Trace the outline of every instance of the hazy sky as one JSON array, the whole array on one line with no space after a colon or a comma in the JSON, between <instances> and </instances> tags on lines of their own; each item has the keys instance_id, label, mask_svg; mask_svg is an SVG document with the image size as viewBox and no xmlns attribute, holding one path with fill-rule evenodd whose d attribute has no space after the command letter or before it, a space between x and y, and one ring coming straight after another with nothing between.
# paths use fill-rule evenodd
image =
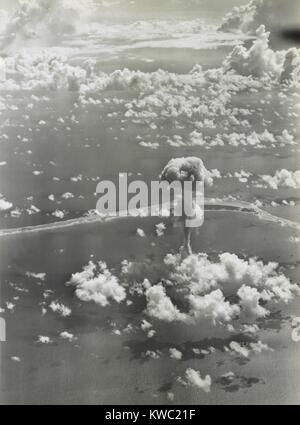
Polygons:
<instances>
[{"instance_id":1,"label":"hazy sky","mask_svg":"<svg viewBox=\"0 0 300 425\"><path fill-rule=\"evenodd\" d=\"M215 9L228 10L236 5L244 4L248 2L248 0L182 0L121 0L120 2L129 6L133 9L148 9L155 8L167 9L180 7L181 8L192 8L197 9L203 5L205 9L209 6ZM14 9L18 4L18 0L0 0L0 8L10 9ZM93 0L97 3L116 4L120 1L116 0Z\"/></svg>"},{"instance_id":2,"label":"hazy sky","mask_svg":"<svg viewBox=\"0 0 300 425\"><path fill-rule=\"evenodd\" d=\"M215 24L219 24L226 13L230 11L235 6L248 3L249 0L94 0L95 3L99 3L104 6L96 18L96 20L113 22L147 20L161 20L175 19L184 20L192 20L198 18L202 19L208 23ZM18 0L0 0L0 9L5 9L12 12L18 5ZM74 0L70 2L73 4L77 2L85 5L87 0ZM52 0L32 0L42 2L51 4ZM56 5L65 0L53 0Z\"/></svg>"},{"instance_id":3,"label":"hazy sky","mask_svg":"<svg viewBox=\"0 0 300 425\"><path fill-rule=\"evenodd\" d=\"M100 15L102 19L112 19L117 21L123 18L132 20L155 19L167 19L172 18L187 19L202 18L208 22L220 22L226 13L230 11L233 7L248 3L251 0L93 0L97 3L104 4ZM273 8L273 15L272 19L275 24L298 25L300 16L300 0L272 0ZM18 5L18 0L0 0L0 8L12 10ZM73 0L72 4L77 2L85 4L87 0ZM53 0L53 3L59 4L60 0ZM36 0L39 1L49 1L51 5L51 0ZM109 3L113 6L108 7Z\"/></svg>"}]
</instances>

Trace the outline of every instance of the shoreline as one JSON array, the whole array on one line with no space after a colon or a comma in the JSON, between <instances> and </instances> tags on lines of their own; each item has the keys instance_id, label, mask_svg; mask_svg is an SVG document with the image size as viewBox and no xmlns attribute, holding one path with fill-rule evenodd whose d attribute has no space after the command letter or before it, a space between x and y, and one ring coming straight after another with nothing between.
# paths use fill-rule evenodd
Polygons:
<instances>
[{"instance_id":1,"label":"shoreline","mask_svg":"<svg viewBox=\"0 0 300 425\"><path fill-rule=\"evenodd\" d=\"M109 216L105 217L95 214L94 216L86 217L81 217L63 221L33 226L29 226L18 228L0 229L0 237L11 236L15 236L25 234L48 232L91 224L98 223L105 224L105 222L124 218L129 218L150 217L150 208L146 208L140 216L134 217L126 214L112 217ZM260 220L273 223L300 231L300 223L295 222L281 217L275 216L261 209L250 203L243 201L216 201L218 200L207 198L209 199L205 199L205 211L225 212L223 211L243 213L257 216ZM166 217L162 216L160 217L164 218Z\"/></svg>"}]
</instances>

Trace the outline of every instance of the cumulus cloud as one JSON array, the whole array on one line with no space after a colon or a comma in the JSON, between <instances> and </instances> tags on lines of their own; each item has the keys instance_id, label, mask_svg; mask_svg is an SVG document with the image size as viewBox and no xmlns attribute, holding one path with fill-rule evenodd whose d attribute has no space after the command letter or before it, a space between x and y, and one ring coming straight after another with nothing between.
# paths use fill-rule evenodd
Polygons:
<instances>
[{"instance_id":1,"label":"cumulus cloud","mask_svg":"<svg viewBox=\"0 0 300 425\"><path fill-rule=\"evenodd\" d=\"M63 194L62 197L62 198L68 200L66 199L70 199L74 198L74 195L72 193L68 192L67 192Z\"/></svg>"},{"instance_id":2,"label":"cumulus cloud","mask_svg":"<svg viewBox=\"0 0 300 425\"><path fill-rule=\"evenodd\" d=\"M299 189L300 187L300 170L298 170L294 172L289 171L285 169L284 169L276 171L275 176L266 175L262 175L262 180L268 184L270 188L277 190L278 189L282 187L285 188Z\"/></svg>"},{"instance_id":3,"label":"cumulus cloud","mask_svg":"<svg viewBox=\"0 0 300 425\"><path fill-rule=\"evenodd\" d=\"M229 344L230 349L231 349L233 354L237 354L239 356L243 357L248 358L250 353L249 349L248 349L240 344L240 343L233 341Z\"/></svg>"},{"instance_id":4,"label":"cumulus cloud","mask_svg":"<svg viewBox=\"0 0 300 425\"><path fill-rule=\"evenodd\" d=\"M183 353L178 350L175 348L170 348L169 350L170 356L172 359L177 360L181 360L183 356Z\"/></svg>"},{"instance_id":5,"label":"cumulus cloud","mask_svg":"<svg viewBox=\"0 0 300 425\"><path fill-rule=\"evenodd\" d=\"M229 345L229 349L225 350L228 351L232 354L230 355L237 355L240 357L248 358L252 354L261 354L265 352L272 352L273 350L266 344L265 344L260 340L256 342L252 342L247 346L243 345L235 341L232 341Z\"/></svg>"},{"instance_id":6,"label":"cumulus cloud","mask_svg":"<svg viewBox=\"0 0 300 425\"><path fill-rule=\"evenodd\" d=\"M223 146L227 144L234 147L242 147L248 146L254 149L259 149L263 147L284 147L289 145L291 146L295 144L294 136L287 131L288 130L283 130L282 134L276 136L269 131L265 130L261 133L253 131L249 134L245 133L238 133L234 132L230 133L225 133L221 136L222 135L217 135L214 143L217 145Z\"/></svg>"},{"instance_id":7,"label":"cumulus cloud","mask_svg":"<svg viewBox=\"0 0 300 425\"><path fill-rule=\"evenodd\" d=\"M274 263L265 264L253 258L246 261L229 252L219 255L219 262L211 262L205 254L187 256L184 260L179 256L169 254L165 259L165 263L169 269L169 278L172 283L172 289L182 301L188 305L188 312L182 313L173 303L162 283L148 289L146 293L147 303L147 311L150 316L163 321L171 322L176 320L187 322L208 319L215 325L219 324L223 325L229 324L238 317L254 320L268 316L270 311L261 304L271 300L287 302L291 301L295 295L300 294L299 286L290 282L290 280L277 272L278 264ZM225 296L224 291L230 296L236 295L239 302L231 304Z\"/></svg>"},{"instance_id":8,"label":"cumulus cloud","mask_svg":"<svg viewBox=\"0 0 300 425\"><path fill-rule=\"evenodd\" d=\"M202 390L208 394L211 390L212 380L209 374L204 377L206 378L202 378L200 372L195 370L191 368L190 368L185 371L186 384L196 388Z\"/></svg>"},{"instance_id":9,"label":"cumulus cloud","mask_svg":"<svg viewBox=\"0 0 300 425\"><path fill-rule=\"evenodd\" d=\"M167 322L180 321L186 321L187 319L186 314L180 312L178 308L174 305L171 299L167 296L165 288L160 284L159 284L150 288L146 291L147 307L146 311L149 316L156 319Z\"/></svg>"},{"instance_id":10,"label":"cumulus cloud","mask_svg":"<svg viewBox=\"0 0 300 425\"><path fill-rule=\"evenodd\" d=\"M256 32L257 38L249 49L243 46L236 46L224 62L224 67L229 70L231 69L242 75L252 75L256 77L261 77L265 74L272 73L270 74L280 75L280 63L278 63L276 54L269 48L269 33L265 31L265 27L261 26Z\"/></svg>"},{"instance_id":11,"label":"cumulus cloud","mask_svg":"<svg viewBox=\"0 0 300 425\"><path fill-rule=\"evenodd\" d=\"M170 275L171 279L180 284L191 284L191 291L195 294L202 294L211 289L221 285L223 286L231 284L237 288L244 283L247 284L257 285L261 282L270 274L272 274L277 267L277 263L269 263L265 266L262 262L252 258L247 261L240 258L236 254L226 253L220 254L218 263L209 260L208 255L204 253L191 255L182 260L181 255L174 255L170 254L166 256L165 263L169 266L171 271Z\"/></svg>"},{"instance_id":12,"label":"cumulus cloud","mask_svg":"<svg viewBox=\"0 0 300 425\"><path fill-rule=\"evenodd\" d=\"M4 212L9 210L13 208L13 204L9 202L4 198L3 198L1 194L0 193L0 212L3 211L4 211Z\"/></svg>"},{"instance_id":13,"label":"cumulus cloud","mask_svg":"<svg viewBox=\"0 0 300 425\"><path fill-rule=\"evenodd\" d=\"M248 4L238 7L234 7L230 12L226 14L222 21L220 28L221 31L233 31L242 30L246 27L248 23L252 21L256 10L254 2L253 1Z\"/></svg>"},{"instance_id":14,"label":"cumulus cloud","mask_svg":"<svg viewBox=\"0 0 300 425\"><path fill-rule=\"evenodd\" d=\"M245 318L254 319L265 317L269 314L268 308L261 306L262 302L273 300L287 303L300 293L299 285L293 283L285 276L278 271L279 264L272 262L266 264L254 258L247 260L241 259L237 255L229 253L219 254L219 261L214 262L210 260L206 254L196 254L183 258L179 255L168 254L165 258L165 263L169 270L169 278L175 290L185 290L185 298L189 300L190 308L189 314L195 319L207 318L212 320L214 324L221 323L229 323L236 317L242 314ZM239 300L238 304L230 304L225 295L237 295Z\"/></svg>"},{"instance_id":15,"label":"cumulus cloud","mask_svg":"<svg viewBox=\"0 0 300 425\"><path fill-rule=\"evenodd\" d=\"M255 354L260 354L264 352L273 351L267 344L262 343L262 341L259 341L255 343L250 343L250 347Z\"/></svg>"},{"instance_id":16,"label":"cumulus cloud","mask_svg":"<svg viewBox=\"0 0 300 425\"><path fill-rule=\"evenodd\" d=\"M93 301L103 307L109 305L111 299L119 303L120 303L126 299L126 291L120 284L118 278L113 275L108 269L106 264L101 262L97 264L91 262L82 270L84 271L74 274L71 278L70 283L76 287L76 294L79 299L86 302Z\"/></svg>"},{"instance_id":17,"label":"cumulus cloud","mask_svg":"<svg viewBox=\"0 0 300 425\"><path fill-rule=\"evenodd\" d=\"M154 360L158 360L161 356L161 352L157 351L153 351L149 350L145 353L145 356L150 358Z\"/></svg>"},{"instance_id":18,"label":"cumulus cloud","mask_svg":"<svg viewBox=\"0 0 300 425\"><path fill-rule=\"evenodd\" d=\"M50 337L46 336L39 336L38 338L38 342L41 344L49 345L53 343L53 342Z\"/></svg>"},{"instance_id":19,"label":"cumulus cloud","mask_svg":"<svg viewBox=\"0 0 300 425\"><path fill-rule=\"evenodd\" d=\"M3 40L1 46L2 49L12 46L16 48L20 45L24 46L28 40L35 40L35 42L41 44L47 40L57 41L59 36L74 33L80 29L80 23L84 24L84 19L88 16L92 16L94 10L92 1L88 0L19 0L18 5L13 15L8 18L2 15L2 20L6 24L2 29Z\"/></svg>"},{"instance_id":20,"label":"cumulus cloud","mask_svg":"<svg viewBox=\"0 0 300 425\"><path fill-rule=\"evenodd\" d=\"M40 89L57 90L62 89L75 90L79 90L81 84L87 81L91 69L88 61L84 66L73 66L68 63L68 57L45 50L34 54L23 51L12 57L4 59L4 64L8 74L17 76L17 79L7 79L0 83L0 87L4 87L8 90L14 90L18 89L29 90Z\"/></svg>"},{"instance_id":21,"label":"cumulus cloud","mask_svg":"<svg viewBox=\"0 0 300 425\"><path fill-rule=\"evenodd\" d=\"M148 320L143 320L141 324L141 329L146 332L147 332L152 328L152 324L147 321Z\"/></svg>"},{"instance_id":22,"label":"cumulus cloud","mask_svg":"<svg viewBox=\"0 0 300 425\"><path fill-rule=\"evenodd\" d=\"M11 358L12 361L17 363L21 363L21 361L20 357L14 356L12 357Z\"/></svg>"},{"instance_id":23,"label":"cumulus cloud","mask_svg":"<svg viewBox=\"0 0 300 425\"><path fill-rule=\"evenodd\" d=\"M53 301L50 305L49 307L53 312L57 313L63 317L68 317L71 315L72 311L71 309L64 305L60 303L56 302Z\"/></svg>"},{"instance_id":24,"label":"cumulus cloud","mask_svg":"<svg viewBox=\"0 0 300 425\"><path fill-rule=\"evenodd\" d=\"M245 314L251 318L261 318L265 317L269 315L269 311L260 305L261 295L257 289L244 285L238 290L237 294L240 299L240 304L242 309Z\"/></svg>"},{"instance_id":25,"label":"cumulus cloud","mask_svg":"<svg viewBox=\"0 0 300 425\"><path fill-rule=\"evenodd\" d=\"M247 4L235 7L225 16L219 29L226 32L241 32L253 35L258 27L262 24L267 25L268 29L277 31L284 27L284 26L293 25L298 14L298 7L297 2L288 2L288 8L285 0L250 0Z\"/></svg>"},{"instance_id":26,"label":"cumulus cloud","mask_svg":"<svg viewBox=\"0 0 300 425\"><path fill-rule=\"evenodd\" d=\"M60 220L64 219L65 215L65 212L60 210L57 210L53 212L52 214L55 218L62 219Z\"/></svg>"},{"instance_id":27,"label":"cumulus cloud","mask_svg":"<svg viewBox=\"0 0 300 425\"><path fill-rule=\"evenodd\" d=\"M204 296L190 295L189 299L191 307L190 313L197 319L204 319L206 318L211 319L214 324L219 323L226 323L230 322L235 318L239 316L240 310L239 306L235 305L231 305L228 301L226 301L222 291L218 289Z\"/></svg>"},{"instance_id":28,"label":"cumulus cloud","mask_svg":"<svg viewBox=\"0 0 300 425\"><path fill-rule=\"evenodd\" d=\"M223 19L220 28L221 31L234 31L251 32L259 26L261 22L261 17L263 10L266 6L265 5L264 0L252 0L245 5L242 5L238 7L234 7ZM270 4L268 0L266 0L266 3Z\"/></svg>"},{"instance_id":29,"label":"cumulus cloud","mask_svg":"<svg viewBox=\"0 0 300 425\"><path fill-rule=\"evenodd\" d=\"M168 392L167 395L167 399L171 402L173 402L175 400L175 396L174 393L170 392Z\"/></svg>"},{"instance_id":30,"label":"cumulus cloud","mask_svg":"<svg viewBox=\"0 0 300 425\"><path fill-rule=\"evenodd\" d=\"M255 335L259 331L259 327L255 324L243 324L241 328L242 332L246 334Z\"/></svg>"},{"instance_id":31,"label":"cumulus cloud","mask_svg":"<svg viewBox=\"0 0 300 425\"><path fill-rule=\"evenodd\" d=\"M166 225L164 223L160 223L156 225L156 233L158 237L160 237L164 236L164 233L166 229Z\"/></svg>"},{"instance_id":32,"label":"cumulus cloud","mask_svg":"<svg viewBox=\"0 0 300 425\"><path fill-rule=\"evenodd\" d=\"M10 302L6 302L6 307L8 311L13 312L16 306L14 303Z\"/></svg>"},{"instance_id":33,"label":"cumulus cloud","mask_svg":"<svg viewBox=\"0 0 300 425\"><path fill-rule=\"evenodd\" d=\"M282 70L280 80L283 83L289 83L293 81L299 81L300 73L300 54L298 49L294 48L290 48L286 53Z\"/></svg>"},{"instance_id":34,"label":"cumulus cloud","mask_svg":"<svg viewBox=\"0 0 300 425\"><path fill-rule=\"evenodd\" d=\"M145 231L142 229L138 228L137 231L137 235L143 238L146 236Z\"/></svg>"},{"instance_id":35,"label":"cumulus cloud","mask_svg":"<svg viewBox=\"0 0 300 425\"><path fill-rule=\"evenodd\" d=\"M278 300L276 301L280 300L286 303L290 302L294 299L295 295L300 295L300 287L296 284L292 284L286 276L282 275L276 275L266 279L263 286L262 298L267 301L271 299Z\"/></svg>"},{"instance_id":36,"label":"cumulus cloud","mask_svg":"<svg viewBox=\"0 0 300 425\"><path fill-rule=\"evenodd\" d=\"M232 382L236 377L235 373L231 371L229 372L228 372L222 375L221 378L222 378L230 382Z\"/></svg>"},{"instance_id":37,"label":"cumulus cloud","mask_svg":"<svg viewBox=\"0 0 300 425\"><path fill-rule=\"evenodd\" d=\"M66 331L64 331L60 333L60 338L64 340L66 340L70 342L72 342L77 339L76 338L74 335L75 334L70 333Z\"/></svg>"},{"instance_id":38,"label":"cumulus cloud","mask_svg":"<svg viewBox=\"0 0 300 425\"><path fill-rule=\"evenodd\" d=\"M236 46L226 59L224 62L224 70L235 70L238 74L246 76L252 76L256 78L267 77L275 78L279 82L286 82L297 81L300 73L300 55L298 50L294 48L290 49L287 51L273 51L269 46L269 39L270 33L266 31L264 25L261 25L256 31L256 39L248 50L245 46Z\"/></svg>"},{"instance_id":39,"label":"cumulus cloud","mask_svg":"<svg viewBox=\"0 0 300 425\"><path fill-rule=\"evenodd\" d=\"M38 273L30 272L26 272L26 277L31 278L33 278L37 280L44 281L46 278L46 273Z\"/></svg>"},{"instance_id":40,"label":"cumulus cloud","mask_svg":"<svg viewBox=\"0 0 300 425\"><path fill-rule=\"evenodd\" d=\"M217 287L217 281L215 277L214 267L206 255L191 255L184 259L179 255L168 254L165 259L165 263L171 270L170 276L176 285L191 285L191 290L195 293L203 293L210 289Z\"/></svg>"}]
</instances>

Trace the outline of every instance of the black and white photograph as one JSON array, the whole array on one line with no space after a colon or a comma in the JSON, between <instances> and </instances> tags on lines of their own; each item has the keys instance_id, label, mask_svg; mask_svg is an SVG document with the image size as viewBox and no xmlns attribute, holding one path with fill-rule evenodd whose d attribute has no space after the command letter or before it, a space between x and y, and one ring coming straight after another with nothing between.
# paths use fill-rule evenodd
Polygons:
<instances>
[{"instance_id":1,"label":"black and white photograph","mask_svg":"<svg viewBox=\"0 0 300 425\"><path fill-rule=\"evenodd\" d=\"M174 419L175 406L191 406L192 411L177 411L178 419L199 419L199 407L217 405L300 405L300 0L0 0L0 405L87 405L110 406L105 419L139 423L143 414L129 411L131 406L166 406L162 419ZM125 416L120 406L129 406Z\"/></svg>"}]
</instances>

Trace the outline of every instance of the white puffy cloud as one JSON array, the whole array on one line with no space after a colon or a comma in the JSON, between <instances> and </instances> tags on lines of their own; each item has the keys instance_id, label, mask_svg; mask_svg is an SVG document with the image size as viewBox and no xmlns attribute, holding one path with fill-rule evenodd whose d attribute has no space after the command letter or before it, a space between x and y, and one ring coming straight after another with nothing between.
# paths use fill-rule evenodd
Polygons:
<instances>
[{"instance_id":1,"label":"white puffy cloud","mask_svg":"<svg viewBox=\"0 0 300 425\"><path fill-rule=\"evenodd\" d=\"M75 334L70 333L66 331L64 331L60 333L60 338L64 340L66 340L70 342L72 342L77 339L76 338L74 335Z\"/></svg>"},{"instance_id":2,"label":"white puffy cloud","mask_svg":"<svg viewBox=\"0 0 300 425\"><path fill-rule=\"evenodd\" d=\"M264 283L263 288L262 297L268 301L270 299L280 300L287 303L293 300L296 295L300 295L300 287L296 284L292 284L286 276L282 275L276 275L271 277L268 277Z\"/></svg>"},{"instance_id":3,"label":"white puffy cloud","mask_svg":"<svg viewBox=\"0 0 300 425\"><path fill-rule=\"evenodd\" d=\"M257 289L244 285L238 290L237 294L240 299L240 304L242 309L245 314L251 318L262 318L267 316L270 312L266 309L260 305L261 295Z\"/></svg>"},{"instance_id":4,"label":"white puffy cloud","mask_svg":"<svg viewBox=\"0 0 300 425\"><path fill-rule=\"evenodd\" d=\"M167 322L180 321L186 321L187 319L186 314L180 312L178 308L174 305L171 299L167 296L165 288L160 284L153 286L146 291L147 307L146 311L149 316L156 319Z\"/></svg>"},{"instance_id":5,"label":"white puffy cloud","mask_svg":"<svg viewBox=\"0 0 300 425\"><path fill-rule=\"evenodd\" d=\"M152 328L152 324L147 321L148 320L143 320L141 324L141 329L146 332L147 332Z\"/></svg>"},{"instance_id":6,"label":"white puffy cloud","mask_svg":"<svg viewBox=\"0 0 300 425\"><path fill-rule=\"evenodd\" d=\"M270 30L276 30L278 31L285 27L293 26L295 21L297 23L298 9L298 2L289 1L288 6L285 0L251 0L244 5L234 7L223 19L219 30L227 32L240 33L240 32L252 35L254 35L256 30L261 24L265 24Z\"/></svg>"},{"instance_id":7,"label":"white puffy cloud","mask_svg":"<svg viewBox=\"0 0 300 425\"><path fill-rule=\"evenodd\" d=\"M178 350L175 348L170 348L169 350L170 356L172 359L177 360L181 360L183 356L183 353Z\"/></svg>"},{"instance_id":8,"label":"white puffy cloud","mask_svg":"<svg viewBox=\"0 0 300 425\"><path fill-rule=\"evenodd\" d=\"M9 210L13 208L13 204L4 199L1 195L0 193L0 212L3 211L4 211L4 212Z\"/></svg>"},{"instance_id":9,"label":"white puffy cloud","mask_svg":"<svg viewBox=\"0 0 300 425\"><path fill-rule=\"evenodd\" d=\"M6 307L8 311L13 312L16 306L14 303L10 302L6 302Z\"/></svg>"},{"instance_id":10,"label":"white puffy cloud","mask_svg":"<svg viewBox=\"0 0 300 425\"><path fill-rule=\"evenodd\" d=\"M154 360L158 360L161 356L161 353L158 351L154 351L148 350L147 352L146 350L145 356L150 358Z\"/></svg>"},{"instance_id":11,"label":"white puffy cloud","mask_svg":"<svg viewBox=\"0 0 300 425\"><path fill-rule=\"evenodd\" d=\"M215 324L227 324L240 315L251 320L265 317L269 314L269 310L260 304L271 300L287 302L291 301L295 296L300 294L300 289L298 285L291 282L286 276L278 273L279 264L272 262L265 264L253 257L247 260L241 259L237 255L229 253L219 254L219 261L211 261L206 254L194 254L184 258L179 255L170 254L166 256L165 263L169 270L169 278L174 290L186 294L182 296L189 302L190 307L189 316L195 319L210 319ZM239 300L238 304L230 304L225 296L237 295Z\"/></svg>"},{"instance_id":12,"label":"white puffy cloud","mask_svg":"<svg viewBox=\"0 0 300 425\"><path fill-rule=\"evenodd\" d=\"M255 324L243 324L241 328L242 332L246 334L250 334L252 335L257 334L258 330L259 332L259 327Z\"/></svg>"},{"instance_id":13,"label":"white puffy cloud","mask_svg":"<svg viewBox=\"0 0 300 425\"><path fill-rule=\"evenodd\" d=\"M76 294L79 299L87 302L92 301L104 307L110 304L110 299L120 303L126 299L126 291L120 284L118 278L113 275L108 269L106 264L99 262L97 265L91 262L82 270L84 271L74 274L71 278L70 283L76 287Z\"/></svg>"},{"instance_id":14,"label":"white puffy cloud","mask_svg":"<svg viewBox=\"0 0 300 425\"><path fill-rule=\"evenodd\" d=\"M14 75L19 78L13 79L7 79L0 83L1 86L8 90L14 90L18 89L29 90L39 89L54 90L64 89L73 90L79 90L81 84L87 81L90 70L88 62L83 67L69 65L67 57L44 50L34 54L24 51L13 57L6 58L4 64L6 71L9 76Z\"/></svg>"},{"instance_id":15,"label":"white puffy cloud","mask_svg":"<svg viewBox=\"0 0 300 425\"><path fill-rule=\"evenodd\" d=\"M38 338L38 342L41 344L49 345L53 343L53 342L50 337L46 336L39 336Z\"/></svg>"},{"instance_id":16,"label":"white puffy cloud","mask_svg":"<svg viewBox=\"0 0 300 425\"><path fill-rule=\"evenodd\" d=\"M164 262L171 268L170 277L175 283L181 284L189 284L193 294L202 294L213 288L220 286L233 285L238 288L243 284L258 285L263 283L268 275L273 274L278 266L275 262L266 264L253 258L251 258L247 261L240 258L237 255L229 253L224 253L219 255L219 262L212 262L206 254L191 255L182 260L181 255L167 255Z\"/></svg>"},{"instance_id":17,"label":"white puffy cloud","mask_svg":"<svg viewBox=\"0 0 300 425\"><path fill-rule=\"evenodd\" d=\"M255 149L259 149L265 147L272 146L270 147L293 145L295 144L294 138L287 130L283 130L281 135L276 136L266 129L261 133L254 131L253 130L250 134L233 132L231 133L225 133L221 136L222 135L217 135L215 139L219 141L218 144L221 145L227 144L234 147L245 146L251 147Z\"/></svg>"},{"instance_id":18,"label":"white puffy cloud","mask_svg":"<svg viewBox=\"0 0 300 425\"><path fill-rule=\"evenodd\" d=\"M72 193L68 192L67 192L63 194L62 197L62 198L68 200L66 199L70 199L74 198L74 195Z\"/></svg>"},{"instance_id":19,"label":"white puffy cloud","mask_svg":"<svg viewBox=\"0 0 300 425\"><path fill-rule=\"evenodd\" d=\"M142 229L138 228L137 231L137 235L143 238L146 236L145 231Z\"/></svg>"},{"instance_id":20,"label":"white puffy cloud","mask_svg":"<svg viewBox=\"0 0 300 425\"><path fill-rule=\"evenodd\" d=\"M57 49L46 49L35 52L22 51L15 55L4 59L4 67L8 69L9 79L0 84L1 88L8 90L27 90L38 89L55 90L66 89L79 92L81 105L95 105L102 104L102 91L126 92L130 91L133 95L129 101L119 96L113 98L107 97L104 101L122 106L125 118L148 125L152 130L158 127L156 119L170 117L175 118L184 117L195 124L201 116L204 127L215 128L216 117L240 124L230 108L230 101L234 93L243 90L263 87L266 83L262 76L271 76L267 84L288 83L299 80L299 51L294 48L287 51L274 52L269 47L267 34L262 27L257 30L256 39L248 50L243 46L237 46L220 68L204 71L198 64L188 74L177 74L162 70L151 72L144 72L126 69L120 69L109 73L95 72L93 61L87 61L79 65L75 65ZM43 9L42 22L46 13L46 23L52 22L53 10L59 11L62 16L68 11L68 28L73 29L73 14L80 10L80 14L93 8L85 7L57 6L53 6L45 8L31 7L40 25L40 9ZM138 26L143 26L141 33L145 35L145 30L160 36L167 23L151 23L139 22L131 26L139 33ZM173 142L178 145L207 145L207 137L196 130L191 133L190 140L177 139ZM159 147L159 141L142 140L140 145L155 148ZM191 30L191 23L181 23L180 26L198 33L199 22ZM33 29L29 32L20 23L25 18L21 16L19 25L30 39ZM108 26L102 25L103 35L109 37ZM59 34L63 24L50 33ZM26 16L30 8L26 6L21 15ZM215 139L210 144L223 143L220 139ZM56 24L62 21L56 15ZM83 27L82 17L79 25ZM166 138L173 143L172 137ZM171 29L174 33L174 22Z\"/></svg>"},{"instance_id":21,"label":"white puffy cloud","mask_svg":"<svg viewBox=\"0 0 300 425\"><path fill-rule=\"evenodd\" d=\"M197 319L211 319L214 324L219 323L226 323L231 322L235 317L239 316L240 310L239 306L235 305L231 305L228 301L226 301L222 291L218 289L204 296L190 295L189 298L191 308L190 313Z\"/></svg>"},{"instance_id":22,"label":"white puffy cloud","mask_svg":"<svg viewBox=\"0 0 300 425\"><path fill-rule=\"evenodd\" d=\"M283 83L289 83L295 81L299 81L300 73L300 54L298 49L294 48L290 48L286 53L282 71L281 74L280 81Z\"/></svg>"},{"instance_id":23,"label":"white puffy cloud","mask_svg":"<svg viewBox=\"0 0 300 425\"><path fill-rule=\"evenodd\" d=\"M236 46L225 61L224 64L225 69L234 70L241 75L251 75L255 77L261 77L267 74L279 77L282 70L282 64L283 58L279 57L279 55L269 48L269 33L265 32L265 27L263 25L257 29L256 34L257 39L254 42L252 46L248 50L243 46Z\"/></svg>"},{"instance_id":24,"label":"white puffy cloud","mask_svg":"<svg viewBox=\"0 0 300 425\"><path fill-rule=\"evenodd\" d=\"M2 15L2 21L6 24L2 29L2 48L10 47L12 45L16 48L19 44L23 47L28 40L35 40L37 44L41 43L45 40L56 42L60 36L76 32L80 30L80 25L84 27L84 19L92 15L94 11L93 2L89 0L41 0L19 0L17 7L14 13L8 18Z\"/></svg>"},{"instance_id":25,"label":"white puffy cloud","mask_svg":"<svg viewBox=\"0 0 300 425\"><path fill-rule=\"evenodd\" d=\"M165 264L171 268L170 276L176 285L190 284L192 292L199 293L203 293L210 289L217 287L217 281L215 275L215 268L208 259L207 255L191 255L182 260L180 255L168 254L165 259Z\"/></svg>"},{"instance_id":26,"label":"white puffy cloud","mask_svg":"<svg viewBox=\"0 0 300 425\"><path fill-rule=\"evenodd\" d=\"M160 223L156 225L156 233L158 237L160 237L164 236L164 233L166 229L166 225L164 223Z\"/></svg>"},{"instance_id":27,"label":"white puffy cloud","mask_svg":"<svg viewBox=\"0 0 300 425\"><path fill-rule=\"evenodd\" d=\"M257 341L259 342L251 343L250 342L250 347L253 352L253 353L257 354L261 354L261 353L269 351L274 351L266 344L262 343L262 341Z\"/></svg>"},{"instance_id":28,"label":"white puffy cloud","mask_svg":"<svg viewBox=\"0 0 300 425\"><path fill-rule=\"evenodd\" d=\"M173 402L175 400L175 396L174 393L170 392L168 392L167 395L167 399L171 402Z\"/></svg>"},{"instance_id":29,"label":"white puffy cloud","mask_svg":"<svg viewBox=\"0 0 300 425\"><path fill-rule=\"evenodd\" d=\"M53 301L49 306L49 307L53 312L57 313L61 316L64 317L68 317L71 315L72 311L71 309L64 305L60 303L56 302Z\"/></svg>"},{"instance_id":30,"label":"white puffy cloud","mask_svg":"<svg viewBox=\"0 0 300 425\"><path fill-rule=\"evenodd\" d=\"M147 337L150 339L154 337L156 335L156 331L153 329L151 330L147 333Z\"/></svg>"},{"instance_id":31,"label":"white puffy cloud","mask_svg":"<svg viewBox=\"0 0 300 425\"><path fill-rule=\"evenodd\" d=\"M228 372L222 375L221 378L223 378L227 380L232 381L236 378L236 376L234 372L230 371L231 372Z\"/></svg>"},{"instance_id":32,"label":"white puffy cloud","mask_svg":"<svg viewBox=\"0 0 300 425\"><path fill-rule=\"evenodd\" d=\"M267 175L263 175L261 176L262 180L268 184L271 188L276 190L277 189L282 187L285 188L299 189L300 187L300 170L298 170L294 172L289 171L285 169L284 169L276 171L274 176Z\"/></svg>"},{"instance_id":33,"label":"white puffy cloud","mask_svg":"<svg viewBox=\"0 0 300 425\"><path fill-rule=\"evenodd\" d=\"M26 272L26 277L31 278L33 278L37 280L44 281L46 278L46 273L38 273L30 272Z\"/></svg>"},{"instance_id":34,"label":"white puffy cloud","mask_svg":"<svg viewBox=\"0 0 300 425\"><path fill-rule=\"evenodd\" d=\"M251 342L247 347L235 341L232 341L226 351L228 351L233 355L237 355L241 357L248 358L252 354L261 354L264 352L271 352L273 351L268 345L263 343L260 340L256 342Z\"/></svg>"},{"instance_id":35,"label":"white puffy cloud","mask_svg":"<svg viewBox=\"0 0 300 425\"><path fill-rule=\"evenodd\" d=\"M60 210L57 210L53 212L52 214L55 218L62 219L60 220L64 219L65 215L65 212Z\"/></svg>"},{"instance_id":36,"label":"white puffy cloud","mask_svg":"<svg viewBox=\"0 0 300 425\"><path fill-rule=\"evenodd\" d=\"M269 48L269 39L270 33L266 32L263 24L256 31L256 38L252 46L248 49L243 46L236 46L226 59L224 62L224 70L235 70L238 74L246 76L251 76L255 78L270 77L274 79L278 82L288 83L299 80L300 70L300 55L298 50L294 48L284 51L274 51Z\"/></svg>"},{"instance_id":37,"label":"white puffy cloud","mask_svg":"<svg viewBox=\"0 0 300 425\"><path fill-rule=\"evenodd\" d=\"M20 357L14 356L12 357L11 358L12 361L17 363L21 363L21 361Z\"/></svg>"},{"instance_id":38,"label":"white puffy cloud","mask_svg":"<svg viewBox=\"0 0 300 425\"><path fill-rule=\"evenodd\" d=\"M234 7L223 19L220 28L221 31L240 31L247 32L253 29L253 25L257 29L257 16L263 5L263 0L252 0L244 6Z\"/></svg>"},{"instance_id":39,"label":"white puffy cloud","mask_svg":"<svg viewBox=\"0 0 300 425\"><path fill-rule=\"evenodd\" d=\"M230 349L232 350L232 354L236 354L242 357L248 358L250 353L249 349L243 346L240 343L233 341L229 344Z\"/></svg>"},{"instance_id":40,"label":"white puffy cloud","mask_svg":"<svg viewBox=\"0 0 300 425\"><path fill-rule=\"evenodd\" d=\"M206 378L202 378L200 372L195 370L191 368L190 368L186 370L185 376L186 380L186 384L197 388L198 389L202 390L208 394L211 390L212 380L209 374L204 377Z\"/></svg>"}]
</instances>

